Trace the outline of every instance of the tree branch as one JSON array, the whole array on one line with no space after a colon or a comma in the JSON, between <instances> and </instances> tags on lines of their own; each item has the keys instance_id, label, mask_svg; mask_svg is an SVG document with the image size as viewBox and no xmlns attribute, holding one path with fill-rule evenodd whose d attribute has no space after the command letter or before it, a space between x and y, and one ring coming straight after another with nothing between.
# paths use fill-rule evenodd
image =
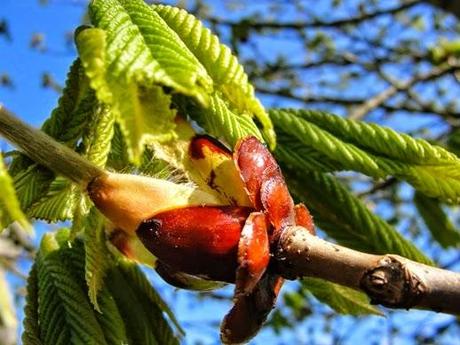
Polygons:
<instances>
[{"instance_id":1,"label":"tree branch","mask_svg":"<svg viewBox=\"0 0 460 345\"><path fill-rule=\"evenodd\" d=\"M459 19L460 19L460 5L457 1L445 0L427 0L425 1L435 6L440 8L445 11L449 12L455 16Z\"/></svg>"},{"instance_id":2,"label":"tree branch","mask_svg":"<svg viewBox=\"0 0 460 345\"><path fill-rule=\"evenodd\" d=\"M303 96L297 95L290 90L286 89L271 89L261 85L256 86L257 93L261 94L265 94L277 97L284 98L304 103L304 104L309 105L313 103L317 103L319 104L324 103L343 106L347 107L362 104L367 100L363 98L353 98L351 97L343 98L331 96L323 96L313 95ZM384 103L378 107L388 112L396 112L400 111L410 113L415 113L437 115L447 120L459 119L460 115L457 113L448 109L443 109L426 104L417 106L411 106L406 103L398 105L393 105Z\"/></svg>"},{"instance_id":3,"label":"tree branch","mask_svg":"<svg viewBox=\"0 0 460 345\"><path fill-rule=\"evenodd\" d=\"M460 274L418 263L396 255L387 254L382 256L363 253L328 242L312 235L302 227L292 227L286 229L280 238L275 256L278 273L288 279L295 279L305 276L317 277L355 289L365 292L373 304L379 304L391 308L401 308L405 309L416 308L460 315Z\"/></svg>"},{"instance_id":4,"label":"tree branch","mask_svg":"<svg viewBox=\"0 0 460 345\"><path fill-rule=\"evenodd\" d=\"M408 0L399 5L388 9L382 9L371 12L365 12L358 15L332 21L323 21L317 20L305 22L287 22L265 21L255 21L249 18L244 18L238 21L226 20L227 19L210 16L200 17L204 20L207 20L213 24L231 26L239 26L245 24L254 30L267 29L279 29L296 30L308 28L334 28L346 25L354 24L358 24L365 21L370 20L383 15L389 15L396 14L422 2L421 0Z\"/></svg>"},{"instance_id":5,"label":"tree branch","mask_svg":"<svg viewBox=\"0 0 460 345\"><path fill-rule=\"evenodd\" d=\"M392 82L390 86L373 97L364 102L349 113L348 118L356 120L360 119L374 109L379 107L392 97L399 91L408 91L413 86L419 82L428 81L442 76L448 73L453 72L459 67L446 64L432 69L426 73L414 76L408 80L398 85Z\"/></svg>"}]
</instances>

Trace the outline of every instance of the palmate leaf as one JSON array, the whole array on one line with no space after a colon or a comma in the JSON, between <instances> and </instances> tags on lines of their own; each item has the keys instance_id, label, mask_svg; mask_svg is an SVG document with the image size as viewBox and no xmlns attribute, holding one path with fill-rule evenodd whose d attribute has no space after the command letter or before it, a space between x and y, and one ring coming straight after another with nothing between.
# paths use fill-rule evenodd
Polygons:
<instances>
[{"instance_id":1,"label":"palmate leaf","mask_svg":"<svg viewBox=\"0 0 460 345\"><path fill-rule=\"evenodd\" d=\"M400 134L391 129L380 126L344 119L334 115L315 111L273 110L270 114L276 126L297 142L318 152L336 165L336 170L355 170L376 178L381 178L391 175L407 181L417 189L429 196L456 203L460 200L460 159L453 154L440 147L434 146L421 139L414 139L404 134ZM285 149L289 150L289 143Z\"/></svg>"},{"instance_id":2,"label":"palmate leaf","mask_svg":"<svg viewBox=\"0 0 460 345\"><path fill-rule=\"evenodd\" d=\"M76 40L79 53L91 86L96 92L100 101L110 106L116 112L121 131L125 137L129 155L132 161L139 163L144 144L149 141L159 141L170 139L173 133L175 113L172 95L185 95L186 108L192 106L199 109L201 123L207 130L224 138L231 144L241 137L250 134L263 138L252 118L256 116L264 128L264 137L274 147L274 134L270 120L257 99L244 71L228 48L220 44L217 38L206 29L191 15L172 7L149 6L140 0L96 0L90 3L90 18L95 28L83 28L77 31Z\"/></svg>"},{"instance_id":3,"label":"palmate leaf","mask_svg":"<svg viewBox=\"0 0 460 345\"><path fill-rule=\"evenodd\" d=\"M0 227L0 234L3 229L16 220L25 230L31 231L32 229L26 217L22 211L14 187L13 179L11 177L8 173L2 157L1 152L0 155Z\"/></svg>"},{"instance_id":4,"label":"palmate leaf","mask_svg":"<svg viewBox=\"0 0 460 345\"><path fill-rule=\"evenodd\" d=\"M149 301L157 305L169 318L179 334L183 335L185 334L174 314L167 304L163 300L161 297L152 286L147 279L140 269L135 265L131 263L127 262L122 262L120 265L125 276L129 281L133 282L139 291L147 297Z\"/></svg>"},{"instance_id":5,"label":"palmate leaf","mask_svg":"<svg viewBox=\"0 0 460 345\"><path fill-rule=\"evenodd\" d=\"M414 203L420 215L431 233L432 237L444 248L455 247L460 245L460 233L458 229L456 229L441 206L440 202L437 200L426 196L419 192L414 193Z\"/></svg>"},{"instance_id":6,"label":"palmate leaf","mask_svg":"<svg viewBox=\"0 0 460 345\"><path fill-rule=\"evenodd\" d=\"M175 111L170 108L171 102L170 96L165 93L161 86L167 86L178 92L191 96L203 103L207 102L208 94L212 89L212 82L204 68L188 50L176 35L153 10L142 1L95 0L90 4L90 14L92 22L96 27L78 31L76 40L80 55L87 74L101 101L111 106L117 114L117 119L123 132L127 139L128 151L132 160L139 162L144 143L149 139L162 140L170 138L174 124Z\"/></svg>"}]
</instances>

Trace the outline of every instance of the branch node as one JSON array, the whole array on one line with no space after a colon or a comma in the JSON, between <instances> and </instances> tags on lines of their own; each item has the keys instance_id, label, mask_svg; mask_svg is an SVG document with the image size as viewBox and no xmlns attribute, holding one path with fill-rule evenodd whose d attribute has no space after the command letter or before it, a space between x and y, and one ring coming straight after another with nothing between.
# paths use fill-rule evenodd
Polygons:
<instances>
[{"instance_id":1,"label":"branch node","mask_svg":"<svg viewBox=\"0 0 460 345\"><path fill-rule=\"evenodd\" d=\"M371 304L380 304L387 307L409 309L417 305L427 292L427 288L420 278L413 272L411 272L397 256L391 255L387 255L378 261L376 266L369 269L365 272L360 282L360 286L368 295L371 299Z\"/></svg>"}]
</instances>

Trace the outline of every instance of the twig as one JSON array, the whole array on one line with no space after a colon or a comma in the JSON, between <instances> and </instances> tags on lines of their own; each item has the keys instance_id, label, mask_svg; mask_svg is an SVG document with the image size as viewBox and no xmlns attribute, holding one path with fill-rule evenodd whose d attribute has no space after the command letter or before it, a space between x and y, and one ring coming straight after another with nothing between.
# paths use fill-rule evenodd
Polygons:
<instances>
[{"instance_id":1,"label":"twig","mask_svg":"<svg viewBox=\"0 0 460 345\"><path fill-rule=\"evenodd\" d=\"M408 0L397 6L387 9L382 9L371 12L365 12L354 16L350 16L347 18L330 21L322 21L318 20L303 22L299 21L295 22L258 21L255 21L250 19L244 18L238 21L227 20L227 19L210 16L201 16L201 18L214 24L230 26L248 25L248 27L255 30L266 29L298 30L308 28L334 28L349 25L358 24L365 21L370 20L383 15L389 15L398 13L408 9L413 6L423 2L420 0Z\"/></svg>"},{"instance_id":2,"label":"twig","mask_svg":"<svg viewBox=\"0 0 460 345\"><path fill-rule=\"evenodd\" d=\"M288 279L296 279L303 276L317 277L365 292L370 297L371 303L383 305L390 308L401 308L405 309L418 308L453 314L460 315L460 274L418 263L396 255L373 255L352 250L323 240L312 235L302 227L291 227L284 231L279 242L276 255L278 272Z\"/></svg>"},{"instance_id":3,"label":"twig","mask_svg":"<svg viewBox=\"0 0 460 345\"><path fill-rule=\"evenodd\" d=\"M410 89L413 85L419 82L432 80L448 73L455 71L459 66L452 66L447 64L442 66L436 67L432 69L426 73L414 76L408 80L398 85L392 82L389 87L385 89L373 97L369 99L349 113L348 119L359 120L372 110L379 107L398 92L401 91L406 91Z\"/></svg>"},{"instance_id":4,"label":"twig","mask_svg":"<svg viewBox=\"0 0 460 345\"><path fill-rule=\"evenodd\" d=\"M0 134L8 140L16 145L35 161L51 170L68 178L84 187L97 176L103 175L105 172L72 150L56 141L43 132L35 129L26 124L20 120L0 104Z\"/></svg>"}]
</instances>

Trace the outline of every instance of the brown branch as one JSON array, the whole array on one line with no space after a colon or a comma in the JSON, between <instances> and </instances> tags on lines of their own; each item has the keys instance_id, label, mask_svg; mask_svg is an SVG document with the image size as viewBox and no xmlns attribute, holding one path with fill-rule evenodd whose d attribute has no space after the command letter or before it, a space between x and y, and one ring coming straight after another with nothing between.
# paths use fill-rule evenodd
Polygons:
<instances>
[{"instance_id":1,"label":"brown branch","mask_svg":"<svg viewBox=\"0 0 460 345\"><path fill-rule=\"evenodd\" d=\"M243 18L242 20L236 21L229 20L212 16L201 16L201 19L206 20L215 25L237 26L244 25L248 25L248 27L255 30L266 29L298 30L308 28L333 28L348 25L358 24L365 21L370 20L383 15L389 15L396 14L422 2L421 0L410 0L404 1L400 5L387 9L382 9L371 12L365 12L358 15L332 21L323 21L317 20L305 22L298 21L294 22L259 21L256 21L249 18Z\"/></svg>"},{"instance_id":2,"label":"brown branch","mask_svg":"<svg viewBox=\"0 0 460 345\"><path fill-rule=\"evenodd\" d=\"M365 292L373 304L379 304L391 308L401 308L405 309L416 308L460 315L460 274L418 263L396 255L374 255L360 252L325 241L311 234L302 227L291 227L284 231L279 241L276 256L277 268L279 273L287 279L295 279L305 276L317 277L355 289Z\"/></svg>"},{"instance_id":3,"label":"brown branch","mask_svg":"<svg viewBox=\"0 0 460 345\"><path fill-rule=\"evenodd\" d=\"M313 95L303 96L297 95L290 90L286 89L271 89L261 85L256 86L257 93L269 95L281 98L284 98L304 103L306 105L326 103L348 107L349 106L354 106L365 103L367 99L361 98L355 98L351 97L347 98L343 98L331 96L325 96ZM427 104L416 106L412 106L406 103L395 105L383 103L377 107L391 113L400 111L410 113L437 115L447 120L454 120L460 118L460 114L457 113L446 108L440 108Z\"/></svg>"},{"instance_id":4,"label":"brown branch","mask_svg":"<svg viewBox=\"0 0 460 345\"><path fill-rule=\"evenodd\" d=\"M371 98L367 100L350 112L348 118L356 120L360 119L373 110L379 107L396 94L401 91L408 91L411 87L420 82L429 81L455 71L459 66L452 66L447 64L442 66L436 67L425 73L414 76L408 80L398 85L395 83L391 83L390 86Z\"/></svg>"},{"instance_id":5,"label":"brown branch","mask_svg":"<svg viewBox=\"0 0 460 345\"><path fill-rule=\"evenodd\" d=\"M445 11L449 12L455 16L459 19L460 19L460 5L458 1L446 0L427 0L425 1L435 6L440 8Z\"/></svg>"}]
</instances>

